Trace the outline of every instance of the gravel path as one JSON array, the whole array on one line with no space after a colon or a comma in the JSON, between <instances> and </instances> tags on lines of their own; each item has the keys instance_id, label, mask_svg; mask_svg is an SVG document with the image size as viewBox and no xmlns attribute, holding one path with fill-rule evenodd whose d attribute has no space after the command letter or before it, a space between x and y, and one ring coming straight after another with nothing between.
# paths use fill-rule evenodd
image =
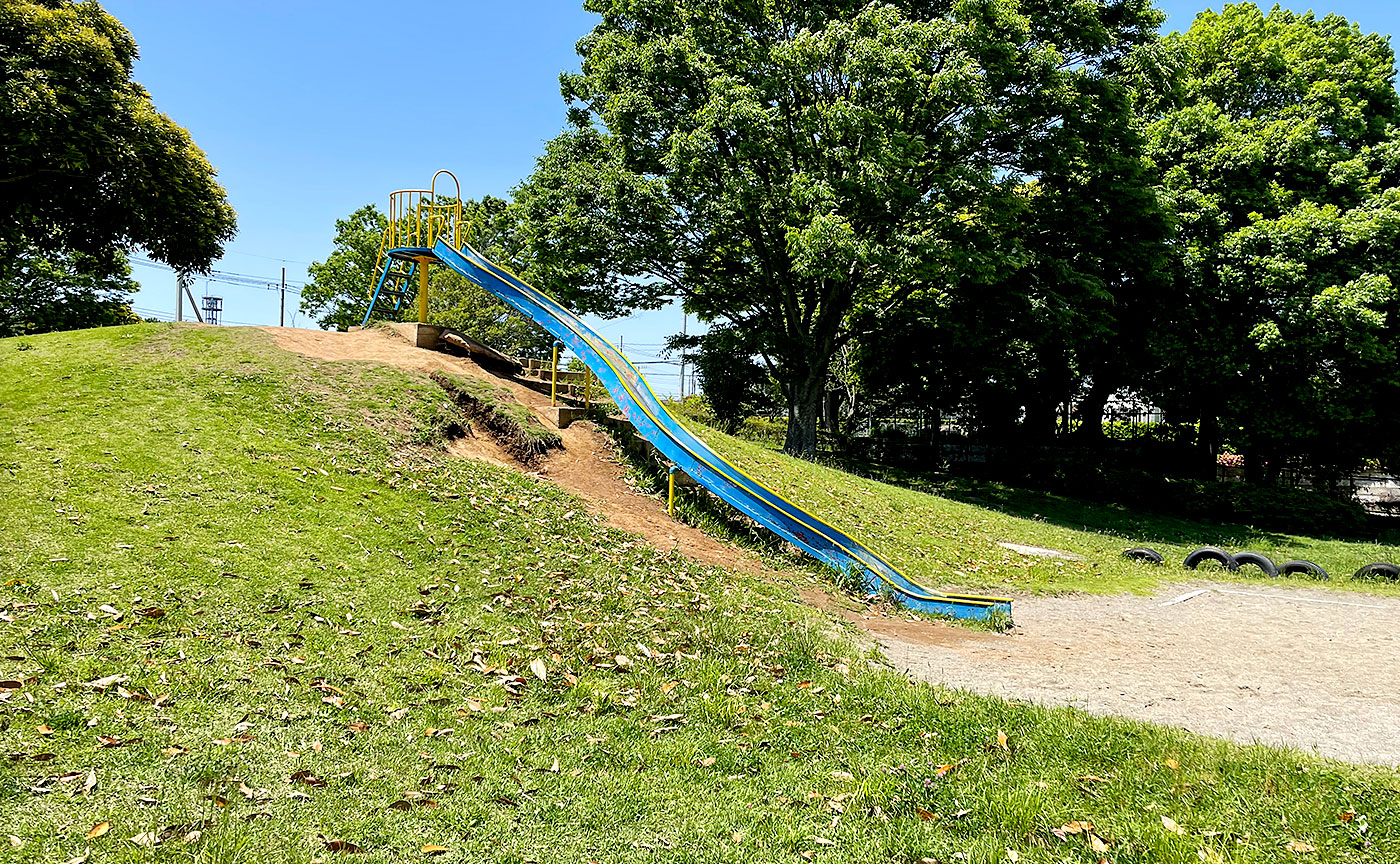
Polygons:
<instances>
[{"instance_id":1,"label":"gravel path","mask_svg":"<svg viewBox=\"0 0 1400 864\"><path fill-rule=\"evenodd\" d=\"M1400 755L1400 599L1351 593L1202 582L1165 586L1157 596L1026 597L1015 600L1016 630L1008 636L845 609L840 613L872 634L893 664L917 678L996 696L1078 708L1176 726L1245 743L1282 743L1339 759L1396 766Z\"/></svg>"}]
</instances>

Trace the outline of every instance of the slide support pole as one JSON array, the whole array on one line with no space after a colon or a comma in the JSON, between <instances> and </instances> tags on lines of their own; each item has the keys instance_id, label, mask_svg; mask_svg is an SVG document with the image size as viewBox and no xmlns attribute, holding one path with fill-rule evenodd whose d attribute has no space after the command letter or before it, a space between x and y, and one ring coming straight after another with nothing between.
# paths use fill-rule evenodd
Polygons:
<instances>
[{"instance_id":1,"label":"slide support pole","mask_svg":"<svg viewBox=\"0 0 1400 864\"><path fill-rule=\"evenodd\" d=\"M561 342L556 341L553 345L552 350L551 383L551 406L554 407L558 405L557 396L558 372L559 351L562 346Z\"/></svg>"},{"instance_id":2,"label":"slide support pole","mask_svg":"<svg viewBox=\"0 0 1400 864\"><path fill-rule=\"evenodd\" d=\"M675 493L676 489L675 482L675 474L677 469L673 464L668 471L668 516L674 518L675 498Z\"/></svg>"},{"instance_id":3,"label":"slide support pole","mask_svg":"<svg viewBox=\"0 0 1400 864\"><path fill-rule=\"evenodd\" d=\"M432 259L425 257L416 258L418 265L418 323L427 324L428 304L429 263Z\"/></svg>"}]
</instances>

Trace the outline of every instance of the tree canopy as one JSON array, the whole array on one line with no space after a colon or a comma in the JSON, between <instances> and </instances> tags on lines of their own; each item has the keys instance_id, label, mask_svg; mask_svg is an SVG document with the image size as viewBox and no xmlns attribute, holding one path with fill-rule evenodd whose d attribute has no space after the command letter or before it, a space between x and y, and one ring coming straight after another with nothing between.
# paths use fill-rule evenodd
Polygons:
<instances>
[{"instance_id":1,"label":"tree canopy","mask_svg":"<svg viewBox=\"0 0 1400 864\"><path fill-rule=\"evenodd\" d=\"M0 4L0 214L0 261L11 267L17 257L36 247L62 261L73 255L108 257L114 248L139 247L181 272L206 272L236 230L235 214L207 159L185 130L157 111L145 89L131 78L138 49L130 33L97 3L62 0L3 0Z\"/></svg>"},{"instance_id":2,"label":"tree canopy","mask_svg":"<svg viewBox=\"0 0 1400 864\"><path fill-rule=\"evenodd\" d=\"M1300 456L1323 475L1355 465L1361 455L1394 454L1393 428L1400 377L1396 354L1400 212L1400 99L1395 88L1394 54L1387 40L1333 14L1323 18L1240 3L1199 15L1189 30L1166 38L1161 55L1173 73L1167 86L1143 86L1138 93L1149 140L1148 155L1160 177L1164 202L1176 220L1174 298L1150 332L1158 360L1148 386L1163 405L1201 421L1208 446L1226 439L1245 450L1252 472Z\"/></svg>"},{"instance_id":3,"label":"tree canopy","mask_svg":"<svg viewBox=\"0 0 1400 864\"><path fill-rule=\"evenodd\" d=\"M788 451L809 456L814 450L816 418L831 358L854 334L851 321L862 311L890 315L913 301L944 296L956 286L996 279L1011 258L1002 237L1028 205L1024 182L1073 158L1092 163L1103 137L1084 118L1117 98L1112 80L1131 49L1153 38L1159 16L1146 0L1086 4L987 2L866 4L845 0L736 4L680 0L595 0L587 5L604 19L579 44L582 72L561 78L571 127L548 145L533 176L518 190L534 272L553 290L588 310L610 315L680 297L690 312L740 329L780 386L789 405Z\"/></svg>"},{"instance_id":4,"label":"tree canopy","mask_svg":"<svg viewBox=\"0 0 1400 864\"><path fill-rule=\"evenodd\" d=\"M125 257L114 250L100 257L76 252L49 254L32 247L0 263L0 338L38 333L134 323L139 320L131 308L131 296L138 288L130 277L130 268Z\"/></svg>"}]
</instances>

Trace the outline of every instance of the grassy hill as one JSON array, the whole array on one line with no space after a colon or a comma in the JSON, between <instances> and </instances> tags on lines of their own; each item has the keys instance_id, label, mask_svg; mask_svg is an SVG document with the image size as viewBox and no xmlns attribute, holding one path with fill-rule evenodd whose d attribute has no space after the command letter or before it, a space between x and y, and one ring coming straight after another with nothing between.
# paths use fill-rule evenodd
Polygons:
<instances>
[{"instance_id":1,"label":"grassy hill","mask_svg":"<svg viewBox=\"0 0 1400 864\"><path fill-rule=\"evenodd\" d=\"M1165 581L1194 577L1179 564L1191 550L1207 545L1266 553L1278 564L1295 557L1316 562L1331 574L1327 583L1294 576L1268 581L1272 584L1316 585L1400 595L1400 584L1350 580L1360 566L1376 561L1400 562L1400 548L1377 543L1312 538L1270 532L1239 525L1197 522L1109 506L1091 505L1056 496L1013 490L988 484L964 495L963 501L853 475L835 468L785 457L768 443L727 435L693 420L685 421L729 460L790 500L862 540L900 568L933 587L953 585L999 591L1077 591L1096 592L1149 591ZM1026 556L997 545L1003 542L1049 547L1081 556L1080 561ZM1122 559L1122 550L1143 544L1165 556L1166 566L1152 567ZM1208 576L1258 584L1267 580L1257 568L1247 567L1235 574L1213 570Z\"/></svg>"},{"instance_id":2,"label":"grassy hill","mask_svg":"<svg viewBox=\"0 0 1400 864\"><path fill-rule=\"evenodd\" d=\"M691 861L1024 862L1379 861L1400 857L1400 780L1394 772L1322 761L1294 751L1224 744L1178 731L991 699L908 682L785 591L748 574L727 572L658 552L596 523L570 495L518 472L448 457L438 433L460 417L429 380L373 365L317 363L278 351L260 331L146 325L0 341L0 754L0 819L9 861L311 862L350 852L363 861ZM956 538L963 521L1002 518L965 508L938 528Z\"/></svg>"}]
</instances>

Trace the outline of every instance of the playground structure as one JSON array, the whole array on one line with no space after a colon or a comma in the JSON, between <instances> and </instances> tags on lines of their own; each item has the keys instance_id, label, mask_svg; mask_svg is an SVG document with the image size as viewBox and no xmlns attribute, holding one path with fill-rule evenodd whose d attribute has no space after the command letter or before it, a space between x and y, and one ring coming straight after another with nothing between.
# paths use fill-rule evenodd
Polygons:
<instances>
[{"instance_id":1,"label":"playground structure","mask_svg":"<svg viewBox=\"0 0 1400 864\"><path fill-rule=\"evenodd\" d=\"M886 595L916 610L968 619L1010 618L1011 602L1008 598L944 593L918 585L873 550L792 503L730 463L672 417L637 370L623 354L555 300L484 257L469 245L470 227L464 220L457 178L448 171L438 171L428 188L391 192L388 225L380 249L374 293L363 323L367 324L380 300L392 300L396 311L416 292L419 324L427 324L428 268L434 262L457 272L546 329L556 338L554 376L558 376L558 348L566 347L593 373L581 375L586 395L596 381L638 433L669 463L673 491L676 471L682 473L720 499L806 553L839 572L856 576L871 592ZM452 180L456 196L439 195L436 185L444 175Z\"/></svg>"}]
</instances>

